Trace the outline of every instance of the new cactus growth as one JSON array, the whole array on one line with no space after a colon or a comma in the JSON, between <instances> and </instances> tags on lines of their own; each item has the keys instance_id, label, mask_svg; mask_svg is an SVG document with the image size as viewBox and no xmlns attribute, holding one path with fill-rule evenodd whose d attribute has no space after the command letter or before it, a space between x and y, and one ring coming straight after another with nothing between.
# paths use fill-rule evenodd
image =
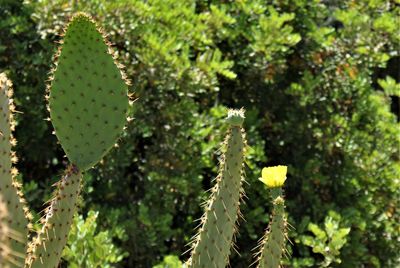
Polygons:
<instances>
[{"instance_id":1,"label":"new cactus growth","mask_svg":"<svg viewBox=\"0 0 400 268\"><path fill-rule=\"evenodd\" d=\"M263 168L261 181L266 184L270 191L273 207L272 217L269 225L259 245L260 249L257 255L256 263L258 263L257 268L280 268L281 259L285 249L285 241L287 237L286 231L287 221L284 212L285 205L284 204L284 198L282 192L282 187L286 179L287 167L285 166L276 166L276 167Z\"/></svg>"},{"instance_id":2,"label":"new cactus growth","mask_svg":"<svg viewBox=\"0 0 400 268\"><path fill-rule=\"evenodd\" d=\"M11 96L11 84L2 73L0 77L0 104L1 110L0 123L0 194L4 200L0 207L0 267L20 268L24 266L28 268L57 268L60 260L62 251L66 243L75 210L81 186L82 173L97 163L116 142L119 134L125 125L128 106L127 90L129 85L120 66L115 62L115 58L104 36L90 17L80 12L71 19L65 30L64 39L55 57L57 61L49 81L48 92L50 119L54 127L54 131L71 163L61 180L56 184L57 189L42 218L43 228L27 247L30 214L24 206L25 201L14 177L18 172L11 165L17 159L11 148L16 142L12 135L14 124L12 116L13 106Z\"/></svg>"},{"instance_id":3,"label":"new cactus growth","mask_svg":"<svg viewBox=\"0 0 400 268\"><path fill-rule=\"evenodd\" d=\"M2 228L9 230L3 234L9 235L9 241L7 244L7 250L1 252L0 267L21 267L24 261L28 233L29 215L28 210L25 206L25 201L20 190L20 185L16 180L17 170L11 165L17 161L16 154L12 151L12 146L16 144L16 140L13 137L12 132L15 126L12 113L14 109L12 98L12 84L2 72L0 75L0 139L0 192L2 196L5 213L1 220Z\"/></svg>"},{"instance_id":4,"label":"new cactus growth","mask_svg":"<svg viewBox=\"0 0 400 268\"><path fill-rule=\"evenodd\" d=\"M233 246L234 235L237 230L237 221L240 214L239 207L242 195L244 194L242 184L244 180L243 173L243 163L246 144L244 131L241 127L244 120L244 110L230 110L226 120L230 126L224 144L223 149L224 153L221 160L219 173L216 179L216 183L212 190L211 196L205 207L205 212L201 219L201 226L194 240L192 248L191 256L186 265L193 268L223 268L227 266L231 249Z\"/></svg>"}]
</instances>

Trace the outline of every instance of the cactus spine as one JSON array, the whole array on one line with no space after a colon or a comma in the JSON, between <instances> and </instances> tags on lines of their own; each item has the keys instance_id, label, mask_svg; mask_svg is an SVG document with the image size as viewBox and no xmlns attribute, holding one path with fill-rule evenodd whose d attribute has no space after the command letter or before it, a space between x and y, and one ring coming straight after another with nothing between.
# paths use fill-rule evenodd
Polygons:
<instances>
[{"instance_id":1,"label":"cactus spine","mask_svg":"<svg viewBox=\"0 0 400 268\"><path fill-rule=\"evenodd\" d=\"M220 165L219 174L216 179L216 183L212 190L211 196L205 207L205 212L201 219L201 226L194 240L192 248L191 256L186 265L193 268L221 268L226 267L229 261L230 250L233 246L234 235L237 231L237 227L236 223L240 214L239 206L241 198L244 193L242 185L244 180L243 173L243 161L246 144L244 131L241 127L244 120L244 110L229 110L227 121L230 126L224 144L223 149L224 153Z\"/></svg>"},{"instance_id":2,"label":"cactus spine","mask_svg":"<svg viewBox=\"0 0 400 268\"><path fill-rule=\"evenodd\" d=\"M0 75L0 107L1 111L0 122L0 192L2 196L5 213L2 218L0 223L7 232L3 233L8 236L9 240L7 244L7 250L0 252L0 267L21 267L21 264L24 262L28 231L30 214L25 206L25 202L20 189L20 184L16 181L15 177L18 173L17 169L12 166L17 160L16 154L12 151L12 146L16 144L16 140L13 137L12 132L15 126L12 113L14 109L12 98L12 84L2 72Z\"/></svg>"},{"instance_id":3,"label":"cactus spine","mask_svg":"<svg viewBox=\"0 0 400 268\"><path fill-rule=\"evenodd\" d=\"M282 256L285 250L285 241L287 237L286 229L287 221L284 211L285 205L281 187L286 179L286 175L287 167L283 166L278 166L263 169L261 181L265 183L270 189L271 199L272 197L273 210L270 223L259 245L260 250L256 255L257 257L256 262L258 262L257 268L279 268L280 266Z\"/></svg>"}]
</instances>

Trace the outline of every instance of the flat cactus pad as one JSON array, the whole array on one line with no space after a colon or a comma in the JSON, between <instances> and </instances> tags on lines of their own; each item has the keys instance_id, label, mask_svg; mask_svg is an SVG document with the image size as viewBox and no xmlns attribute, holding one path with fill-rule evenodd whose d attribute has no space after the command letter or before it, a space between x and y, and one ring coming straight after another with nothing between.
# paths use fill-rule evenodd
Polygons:
<instances>
[{"instance_id":1,"label":"flat cactus pad","mask_svg":"<svg viewBox=\"0 0 400 268\"><path fill-rule=\"evenodd\" d=\"M73 17L66 30L64 39L56 56L57 60L56 67L51 78L51 83L49 89L49 106L51 120L58 138L69 160L83 171L95 165L115 143L126 122L126 115L128 107L127 86L125 76L119 66L114 60L108 44L94 22L89 16L79 13Z\"/></svg>"}]
</instances>

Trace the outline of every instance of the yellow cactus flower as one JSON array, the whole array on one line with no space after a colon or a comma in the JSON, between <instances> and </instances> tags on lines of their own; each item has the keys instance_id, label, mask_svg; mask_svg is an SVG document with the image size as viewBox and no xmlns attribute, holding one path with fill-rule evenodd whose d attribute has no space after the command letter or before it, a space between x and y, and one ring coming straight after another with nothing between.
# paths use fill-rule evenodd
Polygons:
<instances>
[{"instance_id":1,"label":"yellow cactus flower","mask_svg":"<svg viewBox=\"0 0 400 268\"><path fill-rule=\"evenodd\" d=\"M286 179L287 170L287 166L280 165L278 166L270 167L266 167L262 169L262 177L258 179L265 184L270 188L279 187L283 185Z\"/></svg>"}]
</instances>

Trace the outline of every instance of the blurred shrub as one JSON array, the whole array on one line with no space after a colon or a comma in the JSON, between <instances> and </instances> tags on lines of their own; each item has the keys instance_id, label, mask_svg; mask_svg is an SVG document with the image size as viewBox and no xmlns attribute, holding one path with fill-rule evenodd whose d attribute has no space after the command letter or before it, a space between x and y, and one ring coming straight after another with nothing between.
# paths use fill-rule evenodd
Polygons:
<instances>
[{"instance_id":1,"label":"blurred shrub","mask_svg":"<svg viewBox=\"0 0 400 268\"><path fill-rule=\"evenodd\" d=\"M313 252L320 254L324 256L324 260L320 263L316 263L312 261L310 266L329 267L333 262L341 263L340 254L340 249L346 244L347 238L346 238L350 231L350 228L346 227L342 228L340 226L340 215L332 211L329 211L329 216L325 216L323 228L321 228L317 225L309 222L309 218L303 218L303 223L302 221L301 226L308 223L307 230L313 234L313 236L307 235L300 235L300 241L296 241L297 243L301 241L301 243L310 247L311 247Z\"/></svg>"},{"instance_id":2,"label":"blurred shrub","mask_svg":"<svg viewBox=\"0 0 400 268\"><path fill-rule=\"evenodd\" d=\"M63 253L63 257L68 263L68 267L73 268L79 268L83 267L90 268L107 268L112 267L111 264L121 261L127 254L123 254L120 249L115 247L112 242L112 235L109 230L99 232L97 226L98 212L93 211L89 211L86 219L83 219L82 215L75 215L71 230L69 234L67 245L64 249ZM120 231L120 236L124 233Z\"/></svg>"},{"instance_id":3,"label":"blurred shrub","mask_svg":"<svg viewBox=\"0 0 400 268\"><path fill-rule=\"evenodd\" d=\"M98 210L102 229L111 229L114 225L125 230L128 240L116 238L115 243L130 254L120 262L121 267L150 267L162 261L164 255L180 256L193 233L194 222L202 213L200 206L215 174L218 158L217 150L223 135L224 106L245 107L247 111L246 127L251 148L247 161L247 204L242 209L247 222L243 224L238 239L240 256L233 254L231 262L234 267L247 267L251 260L251 251L268 220L267 198L257 184L260 167L283 163L289 165L289 177L286 192L290 223L296 227L288 233L294 244L287 247L292 257L286 264L295 267L311 267L331 260L331 267L397 267L400 234L397 191L399 187L399 126L390 110L391 101L398 100L396 90L400 79L397 68L399 39L396 22L400 9L395 3L381 0L369 1L308 1L304 0L264 1L257 0L239 1L136 0L94 1L43 0L39 1L13 1L1 6L1 12L9 16L1 22L1 44L7 44L0 54L0 66L8 70L15 82L17 105L24 113L17 131L20 147L27 153L20 163L24 179L49 184L44 178L53 176L62 163L62 154L49 135L49 127L40 120L46 116L42 108L43 81L50 63L49 56L55 49L50 44L56 37L63 24L74 11L85 11L94 16L109 34L133 82L132 91L138 99L134 106L135 120L127 130L117 149L104 160L104 165L94 169L86 183L84 210ZM322 240L317 235L309 237L309 223L327 233L326 221L330 210L338 213L331 221L341 230L351 230L335 246L332 256L315 249ZM50 175L41 167L52 166ZM25 49L35 44L33 51Z\"/></svg>"},{"instance_id":4,"label":"blurred shrub","mask_svg":"<svg viewBox=\"0 0 400 268\"><path fill-rule=\"evenodd\" d=\"M180 268L182 267L182 263L179 259L179 257L173 255L169 255L164 257L163 262L155 266L152 267L155 268Z\"/></svg>"}]
</instances>

